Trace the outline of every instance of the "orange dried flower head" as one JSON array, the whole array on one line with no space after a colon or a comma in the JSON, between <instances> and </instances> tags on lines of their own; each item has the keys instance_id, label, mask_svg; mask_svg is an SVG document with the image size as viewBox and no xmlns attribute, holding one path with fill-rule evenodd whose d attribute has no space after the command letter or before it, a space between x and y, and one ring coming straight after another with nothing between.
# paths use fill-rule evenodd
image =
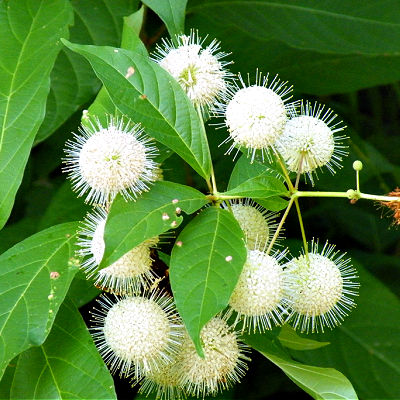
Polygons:
<instances>
[{"instance_id":1,"label":"orange dried flower head","mask_svg":"<svg viewBox=\"0 0 400 400\"><path fill-rule=\"evenodd\" d=\"M387 201L381 202L382 205L387 207L391 210L393 211L393 224L396 225L400 226L400 188L398 187L391 192L387 195L392 197L397 198L392 201Z\"/></svg>"}]
</instances>

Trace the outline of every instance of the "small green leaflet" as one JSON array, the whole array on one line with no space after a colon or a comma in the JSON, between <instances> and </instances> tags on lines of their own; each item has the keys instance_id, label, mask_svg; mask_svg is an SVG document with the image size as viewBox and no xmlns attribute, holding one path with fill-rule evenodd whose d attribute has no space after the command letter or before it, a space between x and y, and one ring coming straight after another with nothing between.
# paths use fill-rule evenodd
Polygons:
<instances>
[{"instance_id":1,"label":"small green leaflet","mask_svg":"<svg viewBox=\"0 0 400 400\"><path fill-rule=\"evenodd\" d=\"M230 212L221 208L209 207L204 210L185 227L179 236L172 251L170 263L170 279L176 305L188 331L197 348L198 354L203 355L199 336L202 328L209 320L226 307L238 280L247 256L243 233L238 223Z\"/></svg>"},{"instance_id":2,"label":"small green leaflet","mask_svg":"<svg viewBox=\"0 0 400 400\"><path fill-rule=\"evenodd\" d=\"M330 342L322 342L299 336L293 328L286 324L287 325L283 325L278 336L277 337L281 344L285 347L295 350L302 350L300 351L308 350L312 350L326 346L330 344Z\"/></svg>"}]
</instances>

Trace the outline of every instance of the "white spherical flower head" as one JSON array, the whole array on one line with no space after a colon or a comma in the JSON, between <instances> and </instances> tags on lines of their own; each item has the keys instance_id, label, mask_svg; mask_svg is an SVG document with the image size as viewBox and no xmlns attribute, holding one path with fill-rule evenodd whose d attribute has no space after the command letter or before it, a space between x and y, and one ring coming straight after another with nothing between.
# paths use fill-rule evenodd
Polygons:
<instances>
[{"instance_id":1,"label":"white spherical flower head","mask_svg":"<svg viewBox=\"0 0 400 400\"><path fill-rule=\"evenodd\" d=\"M338 252L334 252L334 247L326 243L322 251L318 254L318 243L313 242L311 251L307 257L303 255L290 261L285 265L284 275L287 289L285 295L286 301L292 312L289 318L295 329L299 329L304 332L324 330L324 326L331 328L336 327L356 304L350 296L356 296L359 284L353 280L357 278L354 268L349 265L350 259L343 259L344 253L337 258Z\"/></svg>"},{"instance_id":2,"label":"white spherical flower head","mask_svg":"<svg viewBox=\"0 0 400 400\"><path fill-rule=\"evenodd\" d=\"M285 252L279 254L274 257L258 250L250 250L237 284L228 303L231 309L228 313L230 314L233 309L237 314L236 324L239 320L243 320L243 331L254 332L258 330L262 332L268 329L272 329L273 325L281 325L283 321L282 315L287 312L282 305L284 290L283 270L279 262L285 255Z\"/></svg>"},{"instance_id":3,"label":"white spherical flower head","mask_svg":"<svg viewBox=\"0 0 400 400\"><path fill-rule=\"evenodd\" d=\"M175 359L171 363L163 366L157 371L149 373L140 381L134 380L133 384L140 383L141 385L139 392L143 394L147 397L151 394L155 394L155 399L166 400L176 400L185 399L186 396L183 390L180 386L180 375L181 365ZM176 358L180 358L178 354Z\"/></svg>"},{"instance_id":4,"label":"white spherical flower head","mask_svg":"<svg viewBox=\"0 0 400 400\"><path fill-rule=\"evenodd\" d=\"M285 104L288 98L284 97L289 94L293 87L286 87L286 82L280 82L276 75L270 84L268 81L268 76L264 77L257 72L256 77L256 84L246 86L241 76L239 76L242 87L237 86L226 95L225 102L219 104L216 114L225 118L225 124L228 129L230 135L223 143L232 141L231 147L227 150L228 155L235 147L239 150L242 146L247 149L253 161L256 151L260 149L262 157L269 154L269 149L275 146L276 141L281 135L287 121L288 106Z\"/></svg>"},{"instance_id":5,"label":"white spherical flower head","mask_svg":"<svg viewBox=\"0 0 400 400\"><path fill-rule=\"evenodd\" d=\"M152 144L150 139L145 137L139 125L124 124L122 120L110 118L107 127L103 127L99 121L91 122L91 127L83 126L79 130L80 135L74 134L74 140L67 141L65 151L67 156L64 161L67 165L63 170L68 173L73 183L73 189L78 192L78 196L86 194L86 202L91 203L104 204L113 200L117 193L121 193L125 199L132 199L142 192L149 189L148 185L155 181L154 169L158 166L152 159L156 154L156 149Z\"/></svg>"},{"instance_id":6,"label":"white spherical flower head","mask_svg":"<svg viewBox=\"0 0 400 400\"><path fill-rule=\"evenodd\" d=\"M203 42L196 32L192 31L190 36L183 35L177 36L178 46L176 46L171 42L164 40L163 47L158 46L153 57L156 62L176 79L194 105L205 111L216 102L227 89L231 75L225 68L229 63L221 60L228 54L219 51L219 42L213 40L207 47L203 48Z\"/></svg>"},{"instance_id":7,"label":"white spherical flower head","mask_svg":"<svg viewBox=\"0 0 400 400\"><path fill-rule=\"evenodd\" d=\"M318 168L325 166L334 174L334 166L340 168L343 155L344 157L348 153L344 150L347 147L342 145L342 140L346 138L345 136L335 136L336 132L342 131L346 127L341 125L341 121L334 122L336 116L330 108L324 112L324 106L315 104L314 107L307 102L301 104L301 110L299 115L295 114L287 123L284 130L277 143L277 148L285 161L287 166L290 171L301 173L307 173L312 181L312 173Z\"/></svg>"},{"instance_id":8,"label":"white spherical flower head","mask_svg":"<svg viewBox=\"0 0 400 400\"><path fill-rule=\"evenodd\" d=\"M236 220L237 220L241 228L245 235L246 241L246 246L249 250L260 249L265 249L276 229L277 225L275 221L276 214L268 212L262 207L250 200L246 199L247 200L231 201L230 207ZM224 205L224 208L229 208L228 206Z\"/></svg>"},{"instance_id":9,"label":"white spherical flower head","mask_svg":"<svg viewBox=\"0 0 400 400\"><path fill-rule=\"evenodd\" d=\"M83 256L88 256L87 260L83 262L82 266L88 277L95 276L95 286L107 291L118 294L132 294L140 292L142 289L150 287L157 277L155 273L152 269L153 260L151 256L151 248L156 246L158 242L158 237L150 238L132 249L108 267L98 270L98 266L103 258L105 248L104 235L107 213L102 208L98 208L95 212L88 214L84 223L84 226L80 233L78 244L81 248L79 252Z\"/></svg>"},{"instance_id":10,"label":"white spherical flower head","mask_svg":"<svg viewBox=\"0 0 400 400\"><path fill-rule=\"evenodd\" d=\"M179 321L172 299L161 293L153 294L149 298L143 297L126 297L114 303L104 296L100 301L102 309L93 314L96 326L92 328L94 339L104 360L109 364L112 372L120 369L120 375L126 376L134 373L137 379L147 374L155 373L166 364L171 363L181 344L183 332L183 326Z\"/></svg>"},{"instance_id":11,"label":"white spherical flower head","mask_svg":"<svg viewBox=\"0 0 400 400\"><path fill-rule=\"evenodd\" d=\"M188 394L203 398L208 395L215 395L218 391L231 387L233 383L238 382L245 373L247 369L246 361L250 360L245 354L247 351L247 346L238 341L237 334L231 330L225 321L219 317L215 317L206 324L202 329L200 335L204 353L204 359L199 356L191 339L187 335L184 341L178 357L181 368L181 385Z\"/></svg>"}]
</instances>

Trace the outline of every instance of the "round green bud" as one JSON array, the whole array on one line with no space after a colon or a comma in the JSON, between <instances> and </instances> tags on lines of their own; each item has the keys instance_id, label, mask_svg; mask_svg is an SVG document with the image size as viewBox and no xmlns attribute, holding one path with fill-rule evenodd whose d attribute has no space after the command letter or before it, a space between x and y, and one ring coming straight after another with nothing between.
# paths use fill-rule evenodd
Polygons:
<instances>
[{"instance_id":1,"label":"round green bud","mask_svg":"<svg viewBox=\"0 0 400 400\"><path fill-rule=\"evenodd\" d=\"M353 162L353 169L356 171L361 171L363 168L363 163L359 160L357 160Z\"/></svg>"}]
</instances>

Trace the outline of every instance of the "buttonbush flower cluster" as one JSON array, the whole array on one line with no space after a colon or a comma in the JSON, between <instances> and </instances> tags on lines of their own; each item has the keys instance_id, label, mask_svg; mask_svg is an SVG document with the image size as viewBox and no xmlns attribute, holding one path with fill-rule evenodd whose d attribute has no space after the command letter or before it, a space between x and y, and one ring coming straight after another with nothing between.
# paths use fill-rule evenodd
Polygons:
<instances>
[{"instance_id":1,"label":"buttonbush flower cluster","mask_svg":"<svg viewBox=\"0 0 400 400\"><path fill-rule=\"evenodd\" d=\"M246 335L258 335L286 324L303 333L323 331L338 326L354 307L359 285L356 271L348 257L326 241L322 248L317 240L307 241L299 204L299 197L313 197L313 191L299 191L305 173L313 186L317 171L325 167L333 174L347 154L345 127L332 110L320 104L303 101L290 102L293 87L276 76L263 75L257 70L254 79L232 74L228 69L227 53L221 52L219 41L202 39L195 30L188 35L178 35L174 41L163 40L148 61L171 74L191 103L202 125L211 116L218 118L222 145L229 144L226 154L243 152L249 169L253 163L264 169L258 176L246 176L247 188L218 193L214 171L208 181L209 193L200 195L203 201L231 218L233 236L236 228L242 234L241 245L245 255L239 272L232 269L235 281L222 306L199 326L197 342L190 319L181 311L183 302L175 301L180 288L169 289L169 269L161 273L154 266L161 252L158 246L161 233L176 228L184 211L188 213L193 200L169 199L165 206L154 203L139 218L161 211L154 224L161 227L158 234L145 235L136 246L129 248L114 262L106 264L107 242L113 234L107 228L116 198L121 197L134 205L143 202L143 192L152 193L152 186L163 179L161 165L156 161L159 154L154 141L137 121L128 122L121 116L90 116L66 146L65 169L74 190L94 207L81 224L78 242L81 268L97 287L110 294L101 295L93 315L92 335L104 360L112 372L128 378L144 394L167 400L181 399L190 396L201 398L229 388L243 377L248 368L250 347L245 344ZM285 246L283 235L285 219L295 204L302 234L303 248L300 255L293 257ZM237 262L234 253L221 256L215 249L218 243L229 243L229 238L216 235L210 240L197 236L199 253L210 251L210 261L204 266L210 274L220 274L218 256L226 263ZM200 295L194 290L191 294L203 308L217 290L224 290L222 283L219 289L209 286ZM358 187L343 193L327 192L326 197L346 197L354 203L363 196ZM198 259L185 258L188 281L199 279L190 273ZM175 248L184 251L186 244L178 237L174 244L169 267L173 269ZM397 214L399 208L395 191L392 198L381 200ZM269 210L268 197L280 201L282 213ZM175 219L162 208L175 206ZM357 185L361 166L357 164ZM136 74L133 68L126 78ZM198 313L205 311L199 305Z\"/></svg>"}]
</instances>

